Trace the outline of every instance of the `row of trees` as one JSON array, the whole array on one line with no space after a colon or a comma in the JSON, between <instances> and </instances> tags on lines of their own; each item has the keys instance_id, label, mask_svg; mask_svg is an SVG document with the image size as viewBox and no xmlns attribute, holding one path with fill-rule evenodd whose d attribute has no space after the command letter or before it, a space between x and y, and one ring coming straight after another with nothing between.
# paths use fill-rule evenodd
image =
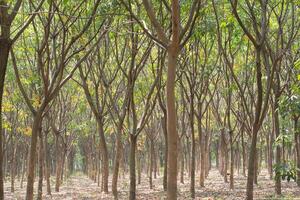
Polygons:
<instances>
[{"instance_id":1,"label":"row of trees","mask_svg":"<svg viewBox=\"0 0 300 200\"><path fill-rule=\"evenodd\" d=\"M11 191L14 191L15 177L19 177L22 186L25 175L27 182L26 200L33 199L35 176L39 176L37 198L42 199L42 185L45 178L47 186L47 194L51 193L50 176L55 174L55 190L59 191L60 184L76 169L83 171L100 184L103 192L109 192L109 178L111 174L113 195L117 198L120 169L130 175L129 199L136 199L136 182L140 183L142 171L149 173L149 187L153 187L152 179L163 169L163 185L169 199L177 199L177 175L184 182L185 171L189 173L191 198L195 198L196 175L199 171L199 185L203 187L210 168L215 162L226 182L229 171L230 190L234 188L234 173L237 169L247 176L247 199L253 199L253 187L262 168L267 166L271 179L275 171L276 194L281 194L281 177L295 178L300 176L300 137L298 125L299 113L299 25L299 1L235 1L221 2L216 0L206 1L130 1L125 0L105 2L97 0L75 2L66 0L56 1L12 1L0 0L0 23L1 27L0 46L1 93L0 176L0 199L4 199L3 181L10 173ZM149 166L142 164L147 161Z\"/></svg>"}]
</instances>

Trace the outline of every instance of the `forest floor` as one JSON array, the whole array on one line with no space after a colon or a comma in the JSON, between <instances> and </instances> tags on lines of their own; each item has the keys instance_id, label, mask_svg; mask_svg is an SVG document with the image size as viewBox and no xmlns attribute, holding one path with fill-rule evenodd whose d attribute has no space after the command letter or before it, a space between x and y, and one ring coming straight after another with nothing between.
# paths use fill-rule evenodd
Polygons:
<instances>
[{"instance_id":1,"label":"forest floor","mask_svg":"<svg viewBox=\"0 0 300 200\"><path fill-rule=\"evenodd\" d=\"M52 185L52 196L44 194L43 199L48 200L95 200L102 199L109 200L114 198L111 193L107 194L101 193L97 183L95 183L87 177L81 174L76 174L63 183L60 189L60 192L54 192L54 179ZM199 187L196 181L196 199L200 200L237 200L245 198L246 184L246 177L239 175L235 175L235 190L229 190L229 183L224 183L223 178L216 169L212 169L209 174L209 175L205 181L205 187L203 188ZM294 199L292 200L300 199L300 189L293 180L290 182L282 181L282 192L283 196L279 198L275 198L274 181L270 180L266 170L262 170L258 178L258 185L255 185L254 194L255 199ZM153 180L154 189L149 189L149 184L148 179L145 175L142 179L141 184L137 185L137 199L158 200L165 199L166 194L163 190L162 185L162 177ZM21 189L18 181L16 180L15 192L10 194L10 183L6 181L5 188L5 200L21 200L25 199L26 183L24 183L24 187ZM121 177L119 185L119 199L128 199L129 179ZM180 183L178 185L178 193L179 199L189 199L189 179L187 175L184 184ZM46 193L46 188L43 188L43 193ZM35 190L37 189L37 185L35 185Z\"/></svg>"}]
</instances>

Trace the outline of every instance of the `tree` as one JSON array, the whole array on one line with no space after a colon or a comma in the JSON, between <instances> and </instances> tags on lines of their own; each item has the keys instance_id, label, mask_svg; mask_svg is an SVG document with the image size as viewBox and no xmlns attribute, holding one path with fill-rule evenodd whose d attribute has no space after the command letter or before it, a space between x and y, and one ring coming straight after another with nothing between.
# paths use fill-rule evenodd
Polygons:
<instances>
[{"instance_id":1,"label":"tree","mask_svg":"<svg viewBox=\"0 0 300 200\"><path fill-rule=\"evenodd\" d=\"M3 170L3 159L2 144L3 140L2 135L2 107L4 87L5 78L8 62L9 54L11 47L25 30L29 26L36 15L35 13L40 9L44 2L44 0L41 0L34 11L34 14L29 17L24 23L22 27L16 30L16 34L12 36L11 29L14 21L22 4L23 0L17 0L14 5L12 10L10 12L10 7L6 0L0 0L0 25L1 29L0 42L0 47L1 51L0 56L0 109L0 133L1 131L0 138L0 178L0 199L4 199L3 173L2 168Z\"/></svg>"},{"instance_id":2,"label":"tree","mask_svg":"<svg viewBox=\"0 0 300 200\"><path fill-rule=\"evenodd\" d=\"M157 33L157 37L152 34L143 24L140 20L133 12L131 4L129 5L122 0L123 4L137 22L142 28L148 36L164 48L167 52L167 60L168 64L167 69L166 96L167 123L168 145L168 158L167 199L177 199L177 158L178 154L177 149L177 143L178 135L176 127L174 124L176 124L175 93L175 82L177 61L180 51L188 40L192 32L193 27L198 16L198 12L201 6L200 1L194 0L191 6L188 19L186 24L181 30L180 8L178 0L171 0L171 6L164 4L167 10L170 12L171 18L172 29L170 39L166 34L163 27L159 22L156 16L153 8L152 3L147 0L143 0L143 4L152 25Z\"/></svg>"},{"instance_id":3,"label":"tree","mask_svg":"<svg viewBox=\"0 0 300 200\"><path fill-rule=\"evenodd\" d=\"M42 90L37 91L36 98L34 102L31 101L22 83L18 70L16 57L12 50L12 59L17 82L24 99L33 116L32 133L31 138L30 153L28 165L27 189L26 198L28 200L33 200L33 190L35 161L36 157L35 154L37 141L44 114L49 104L58 94L61 87L70 79L77 68L87 57L95 45L91 45L90 49L86 50L80 60L75 63L68 74L64 73L66 68L70 62L71 58L84 50L91 42L91 40L89 40L76 50L71 51L72 48L76 48L77 42L91 25L93 18L89 18L86 22L80 29L78 33L70 38L66 38L67 31L66 27L74 25L74 22L69 20L65 21L61 18L57 22L53 16L57 14L53 10L58 9L56 3L51 0L47 6L48 13L45 17L40 14L38 20L43 20L47 21L38 25L43 27L42 40L37 39L37 53L36 51L37 59L33 61L36 66L35 71L41 75L37 83ZM56 37L50 37L50 35L59 35L64 38L68 39L65 43L61 43L59 49L55 43ZM38 39L39 34L37 31L37 20L33 24L32 29ZM97 1L92 11L91 16L95 14L101 1ZM64 28L57 30L51 30L51 24L60 25ZM72 13L78 8L74 5L73 10L69 11ZM32 62L28 56L28 65L32 64ZM52 56L51 52L46 49L52 49L54 53ZM62 56L58 58L57 54L59 51ZM79 18L78 14L75 19ZM51 57L53 60L49 61ZM84 9L82 5L81 9Z\"/></svg>"}]
</instances>

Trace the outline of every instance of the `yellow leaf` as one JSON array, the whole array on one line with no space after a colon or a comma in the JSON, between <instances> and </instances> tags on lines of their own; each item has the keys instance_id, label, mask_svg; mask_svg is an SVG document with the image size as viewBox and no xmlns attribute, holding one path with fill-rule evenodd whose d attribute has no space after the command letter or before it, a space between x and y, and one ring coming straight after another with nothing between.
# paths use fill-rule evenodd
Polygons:
<instances>
[{"instance_id":1,"label":"yellow leaf","mask_svg":"<svg viewBox=\"0 0 300 200\"><path fill-rule=\"evenodd\" d=\"M3 123L3 128L9 131L11 131L11 124L7 121L4 120Z\"/></svg>"},{"instance_id":2,"label":"yellow leaf","mask_svg":"<svg viewBox=\"0 0 300 200\"><path fill-rule=\"evenodd\" d=\"M2 110L3 108L3 112L9 112L13 111L13 105L8 102L4 102L3 105Z\"/></svg>"},{"instance_id":3,"label":"yellow leaf","mask_svg":"<svg viewBox=\"0 0 300 200\"><path fill-rule=\"evenodd\" d=\"M27 136L31 136L32 135L32 131L31 127L27 127L23 130L23 134Z\"/></svg>"},{"instance_id":4,"label":"yellow leaf","mask_svg":"<svg viewBox=\"0 0 300 200\"><path fill-rule=\"evenodd\" d=\"M36 95L33 95L32 102L33 100L33 106L35 107L39 107L41 103L41 101L40 96Z\"/></svg>"}]
</instances>

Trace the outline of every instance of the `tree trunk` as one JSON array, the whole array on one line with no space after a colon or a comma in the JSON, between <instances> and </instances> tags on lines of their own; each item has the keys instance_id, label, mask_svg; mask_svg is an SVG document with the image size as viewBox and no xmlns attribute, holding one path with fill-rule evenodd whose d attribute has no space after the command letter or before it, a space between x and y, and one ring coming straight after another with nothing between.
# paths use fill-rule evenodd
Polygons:
<instances>
[{"instance_id":1,"label":"tree trunk","mask_svg":"<svg viewBox=\"0 0 300 200\"><path fill-rule=\"evenodd\" d=\"M42 200L42 196L43 180L43 169L44 159L44 155L43 140L41 127L40 126L39 135L39 163L38 161L39 165L39 172L38 189L38 193L37 200Z\"/></svg>"},{"instance_id":2,"label":"tree trunk","mask_svg":"<svg viewBox=\"0 0 300 200\"><path fill-rule=\"evenodd\" d=\"M184 166L185 168L184 163L185 162L184 155L185 157L184 153L185 155L184 150L184 139L182 142L182 146L181 150L182 148L181 155L181 172L180 175L181 173L180 179L180 181L183 185L184 181Z\"/></svg>"},{"instance_id":3,"label":"tree trunk","mask_svg":"<svg viewBox=\"0 0 300 200\"><path fill-rule=\"evenodd\" d=\"M51 191L50 174L50 161L49 163L50 155L47 153L49 152L48 147L48 142L47 140L48 132L45 132L44 144L44 148L45 162L44 167L45 165L45 174L46 182L47 194L50 195L51 195Z\"/></svg>"},{"instance_id":4,"label":"tree trunk","mask_svg":"<svg viewBox=\"0 0 300 200\"><path fill-rule=\"evenodd\" d=\"M199 159L200 165L200 186L203 187L204 187L204 177L205 173L204 158L204 138L202 130L201 119L198 119L198 126L199 138L200 152L199 157L200 155L200 161ZM199 112L200 114L202 109L198 109L201 111Z\"/></svg>"},{"instance_id":5,"label":"tree trunk","mask_svg":"<svg viewBox=\"0 0 300 200\"><path fill-rule=\"evenodd\" d=\"M234 189L234 157L233 142L233 132L231 129L229 135L230 133L230 189Z\"/></svg>"},{"instance_id":6,"label":"tree trunk","mask_svg":"<svg viewBox=\"0 0 300 200\"><path fill-rule=\"evenodd\" d=\"M222 167L221 174L223 175L225 184L227 181L228 183L227 175L228 154L227 150L225 134L224 131L226 130L222 129L221 132L221 151L223 155L223 157L221 154L222 160Z\"/></svg>"},{"instance_id":7,"label":"tree trunk","mask_svg":"<svg viewBox=\"0 0 300 200\"><path fill-rule=\"evenodd\" d=\"M141 153L139 151L138 154L139 156L137 160L138 175L138 184L141 184L141 169L142 171L141 167L142 169L141 162L142 162L140 157Z\"/></svg>"},{"instance_id":8,"label":"tree trunk","mask_svg":"<svg viewBox=\"0 0 300 200\"><path fill-rule=\"evenodd\" d=\"M279 124L279 120L278 111L275 110L274 113L274 123L275 133L276 137L279 137L280 133ZM277 177L279 178L275 178L275 188L276 194L280 195L281 193L281 177ZM276 165L280 165L281 163L281 149L279 145L277 145L276 148Z\"/></svg>"},{"instance_id":9,"label":"tree trunk","mask_svg":"<svg viewBox=\"0 0 300 200\"><path fill-rule=\"evenodd\" d=\"M178 137L176 125L177 123L176 117L175 94L175 87L176 69L178 54L178 50L176 45L172 45L168 50L168 59L167 80L166 87L167 113L167 117L168 151L168 166L167 189L167 200L177 200L177 158L178 154L177 149L177 145Z\"/></svg>"},{"instance_id":10,"label":"tree trunk","mask_svg":"<svg viewBox=\"0 0 300 200\"><path fill-rule=\"evenodd\" d=\"M155 147L153 150L153 166L154 164L153 168L154 167L153 171L154 169L154 179L158 178L157 177L157 151L155 151ZM154 147L154 145L152 146Z\"/></svg>"},{"instance_id":11,"label":"tree trunk","mask_svg":"<svg viewBox=\"0 0 300 200\"><path fill-rule=\"evenodd\" d=\"M272 159L273 161L273 154L272 143L273 145L272 140L272 136L269 135L273 135L273 131L271 132L266 135L267 147L267 163L268 169L270 180L274 179L273 178L273 170L272 166L273 162Z\"/></svg>"},{"instance_id":12,"label":"tree trunk","mask_svg":"<svg viewBox=\"0 0 300 200\"><path fill-rule=\"evenodd\" d=\"M257 99L255 109L255 115L254 122L252 126L252 138L250 152L249 156L248 169L247 185L246 194L246 200L253 200L253 186L255 167L255 161L257 153L257 148L256 148L258 132L260 128L261 114L262 110L263 96L262 77L261 60L260 55L261 57L261 47L256 47L256 75L257 95Z\"/></svg>"},{"instance_id":13,"label":"tree trunk","mask_svg":"<svg viewBox=\"0 0 300 200\"><path fill-rule=\"evenodd\" d=\"M216 143L215 148L216 146L215 150L216 156L215 155L216 159L216 168L219 168L219 140L217 140Z\"/></svg>"},{"instance_id":14,"label":"tree trunk","mask_svg":"<svg viewBox=\"0 0 300 200\"><path fill-rule=\"evenodd\" d=\"M56 175L55 188L55 192L59 192L59 190L61 179L61 169L62 171L61 167L62 159L60 147L59 136L60 135L56 134L55 142L56 158Z\"/></svg>"},{"instance_id":15,"label":"tree trunk","mask_svg":"<svg viewBox=\"0 0 300 200\"><path fill-rule=\"evenodd\" d=\"M129 200L135 200L136 198L136 168L135 170L136 164L136 152L137 136L135 135L130 135L130 169L130 187Z\"/></svg>"},{"instance_id":16,"label":"tree trunk","mask_svg":"<svg viewBox=\"0 0 300 200\"><path fill-rule=\"evenodd\" d=\"M194 105L193 90L191 90L190 107L190 118L191 136L192 145L191 164L191 177L190 188L191 198L194 199L195 197L195 147L195 140L194 123Z\"/></svg>"},{"instance_id":17,"label":"tree trunk","mask_svg":"<svg viewBox=\"0 0 300 200\"><path fill-rule=\"evenodd\" d=\"M243 129L241 134L242 142L242 152L243 166L243 175L246 176L246 156L245 147L244 136L244 132Z\"/></svg>"},{"instance_id":18,"label":"tree trunk","mask_svg":"<svg viewBox=\"0 0 300 200\"><path fill-rule=\"evenodd\" d=\"M300 169L300 135L298 125L298 119L300 118L296 117L294 119L294 134L296 150L297 166L298 169ZM297 184L300 188L300 170L298 170L297 173Z\"/></svg>"},{"instance_id":19,"label":"tree trunk","mask_svg":"<svg viewBox=\"0 0 300 200\"><path fill-rule=\"evenodd\" d=\"M121 126L119 126L117 131L116 138L116 152L114 160L113 178L112 179L112 192L114 196L115 199L117 199L118 194L117 190L118 191L117 187L119 171L120 161L121 156L122 152L121 134L121 130L122 130Z\"/></svg>"},{"instance_id":20,"label":"tree trunk","mask_svg":"<svg viewBox=\"0 0 300 200\"><path fill-rule=\"evenodd\" d=\"M16 165L16 156L17 146L15 145L18 145L14 143L12 139L12 149L11 164L11 192L13 193L15 190L15 181Z\"/></svg>"},{"instance_id":21,"label":"tree trunk","mask_svg":"<svg viewBox=\"0 0 300 200\"><path fill-rule=\"evenodd\" d=\"M167 127L166 123L167 125L167 118L164 114L164 117L162 119L162 127L164 136L165 150L164 158L163 179L163 187L164 191L167 191L167 182L168 166L168 140Z\"/></svg>"},{"instance_id":22,"label":"tree trunk","mask_svg":"<svg viewBox=\"0 0 300 200\"><path fill-rule=\"evenodd\" d=\"M32 129L31 142L29 155L28 168L27 183L26 196L26 200L33 200L33 196L34 178L35 167L36 157L36 149L39 131L40 131L40 127L42 122L42 112L38 110L34 117Z\"/></svg>"},{"instance_id":23,"label":"tree trunk","mask_svg":"<svg viewBox=\"0 0 300 200\"><path fill-rule=\"evenodd\" d=\"M257 139L258 129L257 125L255 125L252 132L252 138L250 151L249 156L248 168L247 183L247 194L246 199L249 200L253 200L253 185L255 173L255 160L257 152L256 153L257 149L256 147Z\"/></svg>"},{"instance_id":24,"label":"tree trunk","mask_svg":"<svg viewBox=\"0 0 300 200\"><path fill-rule=\"evenodd\" d=\"M153 162L154 146L154 142L151 138L150 141L150 154L149 158L150 164L149 168L150 166L149 175L149 183L150 189L153 189L153 185L152 180L153 176L152 178L153 168Z\"/></svg>"},{"instance_id":25,"label":"tree trunk","mask_svg":"<svg viewBox=\"0 0 300 200\"><path fill-rule=\"evenodd\" d=\"M24 178L25 173L27 164L28 152L27 147L25 153L24 151L23 160L22 173L21 177L20 188L23 188L23 184Z\"/></svg>"},{"instance_id":26,"label":"tree trunk","mask_svg":"<svg viewBox=\"0 0 300 200\"><path fill-rule=\"evenodd\" d=\"M4 85L8 58L11 45L11 43L9 39L7 39L0 37L0 50L1 48L0 55L0 200L2 200L4 199L4 195L3 170L3 136L2 117L2 107L3 99Z\"/></svg>"},{"instance_id":27,"label":"tree trunk","mask_svg":"<svg viewBox=\"0 0 300 200\"><path fill-rule=\"evenodd\" d=\"M100 118L98 121L99 128L100 146L102 154L102 188L103 192L108 193L108 186L109 168L109 164L108 155L107 146L105 140L104 132L103 128L103 124Z\"/></svg>"},{"instance_id":28,"label":"tree trunk","mask_svg":"<svg viewBox=\"0 0 300 200\"><path fill-rule=\"evenodd\" d=\"M274 82L274 88L273 86L274 94L274 100L273 113L273 117L274 129L276 138L278 138L280 135L279 113L279 107L280 89L280 80L279 73L280 72L276 71L276 78ZM275 190L277 195L280 195L281 193L281 177L278 177L278 173L275 179ZM281 149L280 145L277 145L276 148L276 165L280 165L281 163ZM283 146L284 148L284 143Z\"/></svg>"}]
</instances>

